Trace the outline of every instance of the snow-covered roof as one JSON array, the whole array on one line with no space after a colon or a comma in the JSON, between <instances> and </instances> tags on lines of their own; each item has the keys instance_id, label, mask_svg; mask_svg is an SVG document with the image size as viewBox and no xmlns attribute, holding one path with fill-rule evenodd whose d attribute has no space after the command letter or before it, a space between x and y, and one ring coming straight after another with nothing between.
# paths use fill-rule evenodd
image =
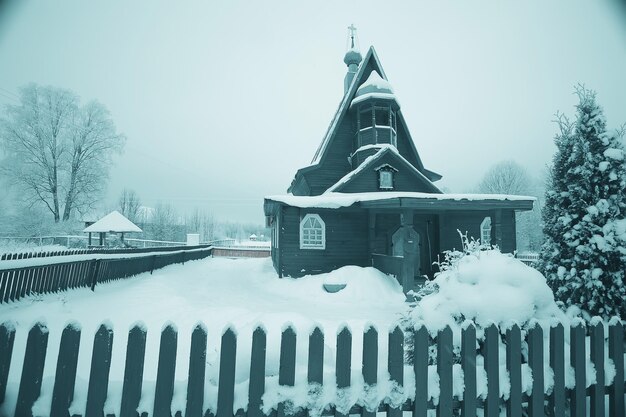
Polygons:
<instances>
[{"instance_id":1,"label":"snow-covered roof","mask_svg":"<svg viewBox=\"0 0 626 417\"><path fill-rule=\"evenodd\" d=\"M422 173L403 157L398 151L396 147L390 144L371 144L369 145L365 145L355 151L355 154L361 151L372 149L379 149L376 153L368 157L355 169L348 173L329 188L327 190L324 194L333 192L348 182L358 174L368 167L373 162L387 152L391 152L411 169L411 171L421 177L435 189L441 191L438 187L434 184Z\"/></svg>"},{"instance_id":2,"label":"snow-covered roof","mask_svg":"<svg viewBox=\"0 0 626 417\"><path fill-rule=\"evenodd\" d=\"M357 89L356 96L358 96L372 92L385 93L393 94L394 91L390 83L386 80L382 78L376 70L373 70L370 74L366 81Z\"/></svg>"},{"instance_id":3,"label":"snow-covered roof","mask_svg":"<svg viewBox=\"0 0 626 417\"><path fill-rule=\"evenodd\" d=\"M476 202L490 202L495 203L508 201L511 202L534 202L537 198L530 196L494 194L444 194L412 192L379 192L357 193L348 193L329 192L316 196L295 196L290 194L266 196L266 200L282 203L295 207L306 208L322 208L335 209L344 207L348 207L360 202L368 202L397 199L408 199L428 201L446 201L451 202L455 201Z\"/></svg>"},{"instance_id":4,"label":"snow-covered roof","mask_svg":"<svg viewBox=\"0 0 626 417\"><path fill-rule=\"evenodd\" d=\"M94 232L98 233L105 232L115 232L119 233L124 232L143 232L140 228L129 220L118 211L113 211L90 226L86 227L82 232Z\"/></svg>"}]
</instances>

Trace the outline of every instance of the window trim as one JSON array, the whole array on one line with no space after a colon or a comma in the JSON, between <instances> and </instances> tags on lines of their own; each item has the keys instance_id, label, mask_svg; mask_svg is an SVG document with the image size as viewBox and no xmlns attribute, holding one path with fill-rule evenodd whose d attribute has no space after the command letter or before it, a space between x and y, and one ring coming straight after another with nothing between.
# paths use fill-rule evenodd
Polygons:
<instances>
[{"instance_id":1,"label":"window trim","mask_svg":"<svg viewBox=\"0 0 626 417\"><path fill-rule=\"evenodd\" d=\"M485 245L491 245L492 220L490 216L486 216L481 222L480 227L480 238L481 244ZM484 236L485 237L487 230L489 235L489 239L485 240ZM488 230L487 227L487 222L488 224Z\"/></svg>"},{"instance_id":2,"label":"window trim","mask_svg":"<svg viewBox=\"0 0 626 417\"><path fill-rule=\"evenodd\" d=\"M308 213L300 220L299 233L300 249L324 250L326 246L325 223L318 214L312 213ZM315 219L320 223L321 227L321 244L304 244L304 224L311 218Z\"/></svg>"},{"instance_id":3,"label":"window trim","mask_svg":"<svg viewBox=\"0 0 626 417\"><path fill-rule=\"evenodd\" d=\"M394 173L399 171L392 166L388 164L384 164L379 167L375 168L378 174L378 189L387 191L394 189L395 183ZM389 173L391 181L391 186L383 186L382 181L383 173Z\"/></svg>"}]
</instances>

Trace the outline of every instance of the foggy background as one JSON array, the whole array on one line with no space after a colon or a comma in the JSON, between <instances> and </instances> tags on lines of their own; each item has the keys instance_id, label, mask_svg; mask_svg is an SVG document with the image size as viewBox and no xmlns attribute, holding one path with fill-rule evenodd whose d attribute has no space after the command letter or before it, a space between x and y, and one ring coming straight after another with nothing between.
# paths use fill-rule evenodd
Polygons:
<instances>
[{"instance_id":1,"label":"foggy background","mask_svg":"<svg viewBox=\"0 0 626 417\"><path fill-rule=\"evenodd\" d=\"M18 104L18 89L31 82L74 90L85 102L96 98L108 108L119 131L128 136L124 154L115 158L102 205L112 207L124 187L136 190L145 206L170 202L182 212L198 207L211 210L218 219L262 223L264 195L285 193L297 169L309 164L343 95L347 25L356 24L362 53L373 44L398 98L425 167L444 175L438 185L454 192L471 192L492 163L513 158L540 179L555 149L552 141L557 128L551 121L557 109L571 115L577 101L573 91L578 82L596 90L610 127L617 127L626 121L626 19L620 2L560 1L544 2L371 2L208 2L160 3L144 1L123 2L45 1L3 2L0 6L0 104Z\"/></svg>"}]
</instances>

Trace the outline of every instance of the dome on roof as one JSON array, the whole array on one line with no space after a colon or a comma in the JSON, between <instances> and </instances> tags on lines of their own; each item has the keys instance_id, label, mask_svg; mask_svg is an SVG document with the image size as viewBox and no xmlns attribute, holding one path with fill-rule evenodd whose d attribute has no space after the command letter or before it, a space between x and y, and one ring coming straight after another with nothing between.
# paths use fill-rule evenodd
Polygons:
<instances>
[{"instance_id":1,"label":"dome on roof","mask_svg":"<svg viewBox=\"0 0 626 417\"><path fill-rule=\"evenodd\" d=\"M362 56L359 50L353 47L347 51L344 57L344 63L349 66L353 64L359 65L362 60Z\"/></svg>"},{"instance_id":2,"label":"dome on roof","mask_svg":"<svg viewBox=\"0 0 626 417\"><path fill-rule=\"evenodd\" d=\"M372 93L381 94L386 94L393 95L394 93L393 89L390 83L382 78L377 71L372 71L369 76L367 80L359 87L356 93L355 97L357 97Z\"/></svg>"}]
</instances>

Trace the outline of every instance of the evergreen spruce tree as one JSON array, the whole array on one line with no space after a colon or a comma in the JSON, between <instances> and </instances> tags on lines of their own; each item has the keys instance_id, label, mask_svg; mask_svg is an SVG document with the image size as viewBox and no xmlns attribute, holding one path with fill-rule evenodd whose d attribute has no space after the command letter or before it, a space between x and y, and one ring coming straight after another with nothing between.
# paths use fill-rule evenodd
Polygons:
<instances>
[{"instance_id":1,"label":"evergreen spruce tree","mask_svg":"<svg viewBox=\"0 0 626 417\"><path fill-rule=\"evenodd\" d=\"M605 118L593 92L579 86L576 91L580 102L576 107L576 120L572 123L562 115L557 115L560 131L555 140L557 147L548 181L543 216L545 239L540 256L539 269L543 272L557 299L565 308L575 304L591 315L626 317L626 285L625 281L626 261L626 167L624 159L625 154L619 132L607 131Z\"/></svg>"}]
</instances>

